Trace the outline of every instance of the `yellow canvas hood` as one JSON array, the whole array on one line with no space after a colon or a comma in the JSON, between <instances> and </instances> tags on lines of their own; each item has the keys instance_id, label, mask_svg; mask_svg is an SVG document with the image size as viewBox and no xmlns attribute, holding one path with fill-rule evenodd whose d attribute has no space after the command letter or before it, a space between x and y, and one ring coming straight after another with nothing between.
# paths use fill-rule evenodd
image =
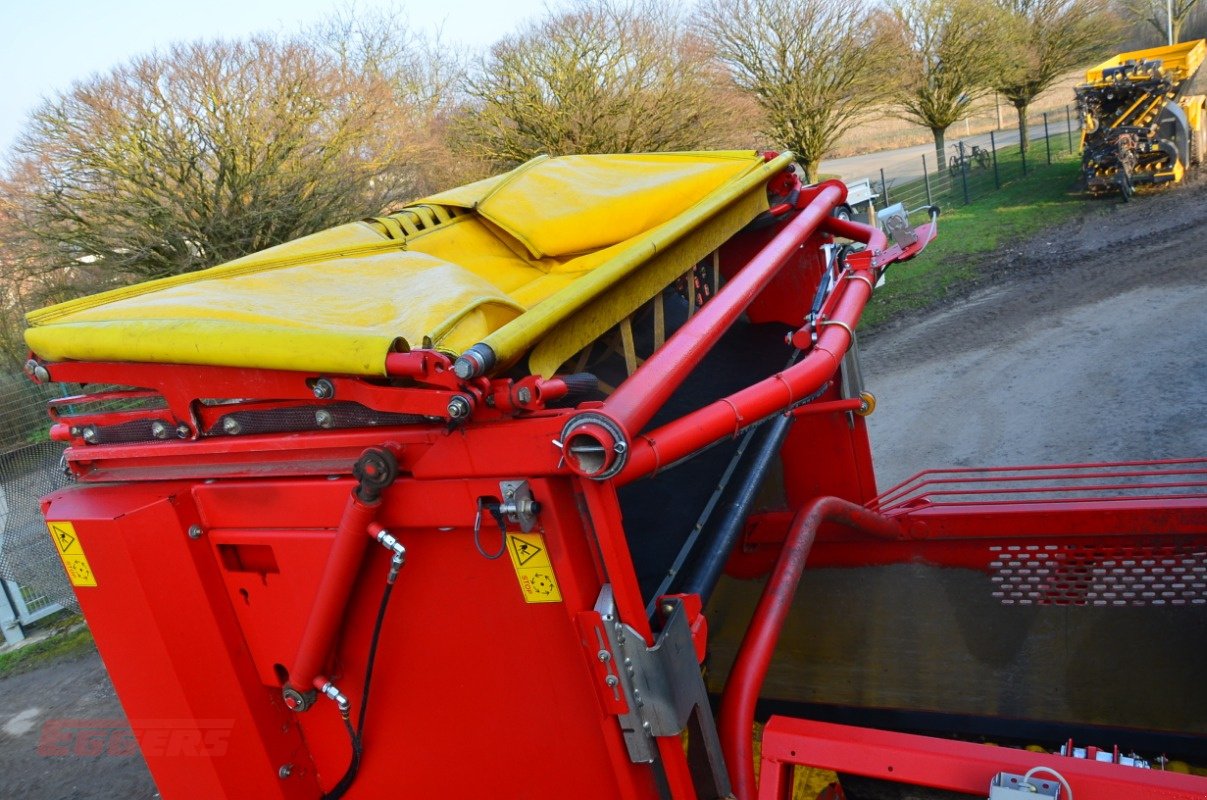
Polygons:
<instances>
[{"instance_id":1,"label":"yellow canvas hood","mask_svg":"<svg viewBox=\"0 0 1207 800\"><path fill-rule=\"evenodd\" d=\"M481 340L491 340L501 364L512 362L578 316L574 340L614 325L616 313L629 314L665 273L666 281L683 272L766 207L765 182L791 160L788 153L769 164L754 151L539 158L506 174L437 194L392 215L339 226L206 270L152 281L53 306L28 314L27 344L43 359L202 364L370 375L382 374L389 351L430 345L455 355ZM646 266L660 273L630 298L614 291ZM583 333L583 310L607 293L607 314L591 316ZM563 351L545 344L541 370L550 371Z\"/></svg>"}]
</instances>

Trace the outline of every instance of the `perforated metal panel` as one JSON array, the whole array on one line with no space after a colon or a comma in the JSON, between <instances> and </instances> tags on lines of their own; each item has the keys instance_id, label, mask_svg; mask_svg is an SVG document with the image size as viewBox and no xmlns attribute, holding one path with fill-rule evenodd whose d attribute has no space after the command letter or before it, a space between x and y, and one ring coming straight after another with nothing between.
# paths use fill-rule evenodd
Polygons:
<instances>
[{"instance_id":1,"label":"perforated metal panel","mask_svg":"<svg viewBox=\"0 0 1207 800\"><path fill-rule=\"evenodd\" d=\"M1097 546L1073 544L1063 545L1036 545L990 546L988 565L995 588L992 594L1004 604L1123 606L1167 605L1178 606L1207 604L1207 548L1184 545Z\"/></svg>"}]
</instances>

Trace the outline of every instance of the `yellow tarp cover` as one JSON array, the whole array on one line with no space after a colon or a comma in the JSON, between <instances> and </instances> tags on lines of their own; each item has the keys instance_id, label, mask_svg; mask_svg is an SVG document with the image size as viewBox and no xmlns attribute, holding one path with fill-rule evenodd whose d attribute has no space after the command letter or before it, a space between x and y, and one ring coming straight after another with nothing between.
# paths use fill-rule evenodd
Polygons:
<instances>
[{"instance_id":1,"label":"yellow tarp cover","mask_svg":"<svg viewBox=\"0 0 1207 800\"><path fill-rule=\"evenodd\" d=\"M503 363L511 363L559 327L573 323L580 329L562 339L579 341L584 326L597 336L648 298L648 288L608 302L606 313L585 313L593 301L638 273L648 264L671 280L766 207L765 181L792 158L789 153L770 163L752 151L538 158L510 172L430 197L393 215L339 226L206 270L153 281L68 302L28 314L26 341L43 359L201 364L371 375L383 373L387 352L426 345L457 354L479 341L489 341ZM543 370L570 354L548 345Z\"/></svg>"}]
</instances>

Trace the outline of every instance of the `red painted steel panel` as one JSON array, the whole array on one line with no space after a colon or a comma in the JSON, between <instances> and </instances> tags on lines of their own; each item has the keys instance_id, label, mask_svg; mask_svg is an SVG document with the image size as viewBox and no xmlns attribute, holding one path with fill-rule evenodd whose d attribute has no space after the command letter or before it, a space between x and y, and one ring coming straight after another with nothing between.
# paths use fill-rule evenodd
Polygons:
<instances>
[{"instance_id":1,"label":"red painted steel panel","mask_svg":"<svg viewBox=\"0 0 1207 800\"><path fill-rule=\"evenodd\" d=\"M136 736L143 727L169 731L167 736L187 736L194 723L216 732L210 745L195 748L145 743L142 750L162 795L172 798L256 797L261 798L314 798L318 789L301 734L276 693L258 680L209 546L185 533L197 516L187 498L187 486L79 487L56 492L45 503L46 518L72 522L95 575L97 587L77 587L77 595ZM287 762L296 768L290 781L280 781L277 770Z\"/></svg>"}]
</instances>

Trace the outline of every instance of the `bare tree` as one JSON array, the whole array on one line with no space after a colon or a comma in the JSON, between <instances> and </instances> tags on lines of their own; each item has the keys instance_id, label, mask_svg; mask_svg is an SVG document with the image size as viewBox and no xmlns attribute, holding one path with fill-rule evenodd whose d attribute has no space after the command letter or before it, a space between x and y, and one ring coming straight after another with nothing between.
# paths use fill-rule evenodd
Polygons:
<instances>
[{"instance_id":1,"label":"bare tree","mask_svg":"<svg viewBox=\"0 0 1207 800\"><path fill-rule=\"evenodd\" d=\"M97 275L94 285L77 287L77 293L106 285L177 273L215 264L352 218L375 213L394 199L428 190L414 166L423 152L408 135L415 118L387 78L306 39L257 38L247 42L210 42L174 46L165 53L143 57L73 87L34 111L6 174L5 204L16 225L16 242L27 270L75 275L85 266Z\"/></svg>"},{"instance_id":2,"label":"bare tree","mask_svg":"<svg viewBox=\"0 0 1207 800\"><path fill-rule=\"evenodd\" d=\"M467 84L472 101L458 122L461 135L480 155L499 165L517 164L540 154L661 151L715 146L730 130L731 116L716 99L718 77L702 41L686 30L674 4L645 1L590 0L548 17L495 44Z\"/></svg>"},{"instance_id":3,"label":"bare tree","mask_svg":"<svg viewBox=\"0 0 1207 800\"><path fill-rule=\"evenodd\" d=\"M1125 0L1124 5L1130 13L1137 18L1149 23L1159 34L1162 44L1167 43L1167 36L1171 32L1173 44L1182 41L1181 34L1184 27L1198 5L1198 0L1136 0Z\"/></svg>"},{"instance_id":4,"label":"bare tree","mask_svg":"<svg viewBox=\"0 0 1207 800\"><path fill-rule=\"evenodd\" d=\"M1004 54L1013 44L1003 37L998 15L993 8L972 0L890 0L889 6L897 24L898 50L901 59L899 91L896 101L900 117L929 128L934 138L936 155L940 166L945 160L945 132L952 125L969 115L975 102L990 91L991 84L1004 65Z\"/></svg>"},{"instance_id":5,"label":"bare tree","mask_svg":"<svg viewBox=\"0 0 1207 800\"><path fill-rule=\"evenodd\" d=\"M762 112L762 132L777 145L794 151L811 181L817 181L819 163L859 116L885 99L891 86L890 53L881 43L882 18L866 0L706 0L698 12L699 28L715 45L720 60L726 65L736 86L754 98Z\"/></svg>"},{"instance_id":6,"label":"bare tree","mask_svg":"<svg viewBox=\"0 0 1207 800\"><path fill-rule=\"evenodd\" d=\"M1029 141L1027 115L1028 107L1038 95L1053 85L1065 73L1107 53L1119 32L1118 19L1111 13L1109 0L995 0L1005 16L1002 22L1013 29L1010 39L1017 44L1007 53L1007 63L994 80L994 88L1016 108L1021 149L1026 150Z\"/></svg>"}]
</instances>

